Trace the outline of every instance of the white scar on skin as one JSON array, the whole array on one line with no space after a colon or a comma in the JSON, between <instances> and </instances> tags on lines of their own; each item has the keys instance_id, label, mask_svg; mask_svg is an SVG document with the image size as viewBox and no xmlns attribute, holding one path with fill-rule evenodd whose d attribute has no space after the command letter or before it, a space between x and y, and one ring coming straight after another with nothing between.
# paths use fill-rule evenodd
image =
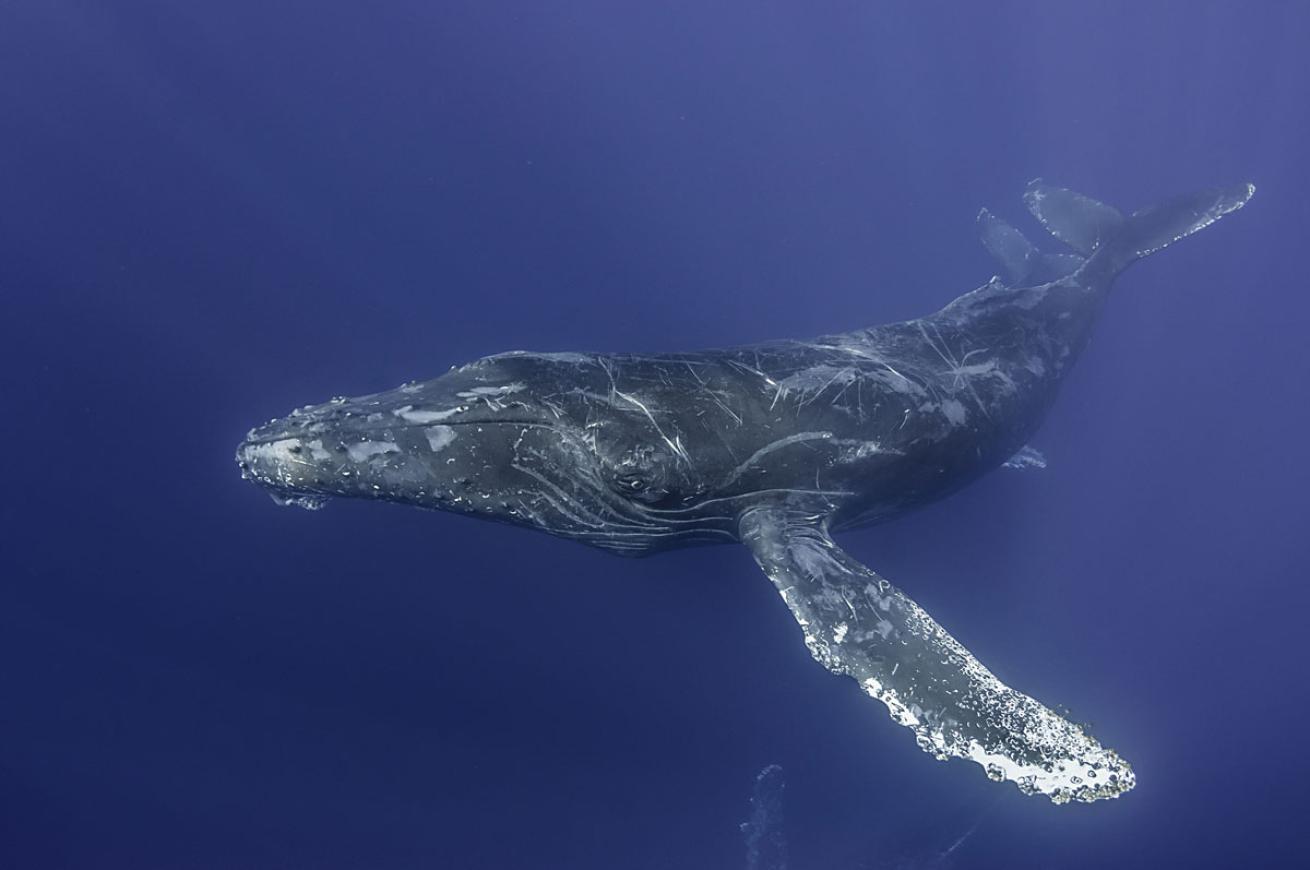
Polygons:
<instances>
[{"instance_id":1,"label":"white scar on skin","mask_svg":"<svg viewBox=\"0 0 1310 870\"><path fill-rule=\"evenodd\" d=\"M297 438L290 438L274 441L269 443L254 445L247 449L247 455L269 462L275 465L298 464L302 465L306 464L303 458L297 453L302 446L301 440Z\"/></svg>"},{"instance_id":2,"label":"white scar on skin","mask_svg":"<svg viewBox=\"0 0 1310 870\"><path fill-rule=\"evenodd\" d=\"M398 447L394 442L376 442L368 441L347 446L347 453L354 462L364 462L376 456L400 451Z\"/></svg>"},{"instance_id":3,"label":"white scar on skin","mask_svg":"<svg viewBox=\"0 0 1310 870\"><path fill-rule=\"evenodd\" d=\"M525 385L521 383L511 383L503 385L484 387L477 387L457 393L457 397L468 399L498 397L525 390Z\"/></svg>"},{"instance_id":4,"label":"white scar on skin","mask_svg":"<svg viewBox=\"0 0 1310 870\"><path fill-rule=\"evenodd\" d=\"M449 426L439 425L426 428L425 432L430 448L434 452L438 452L447 446L455 440L455 429Z\"/></svg>"},{"instance_id":5,"label":"white scar on skin","mask_svg":"<svg viewBox=\"0 0 1310 870\"><path fill-rule=\"evenodd\" d=\"M406 405L393 411L393 415L411 423L422 424L438 422L447 419L465 409L461 407L437 411L431 411L415 410L412 405Z\"/></svg>"}]
</instances>

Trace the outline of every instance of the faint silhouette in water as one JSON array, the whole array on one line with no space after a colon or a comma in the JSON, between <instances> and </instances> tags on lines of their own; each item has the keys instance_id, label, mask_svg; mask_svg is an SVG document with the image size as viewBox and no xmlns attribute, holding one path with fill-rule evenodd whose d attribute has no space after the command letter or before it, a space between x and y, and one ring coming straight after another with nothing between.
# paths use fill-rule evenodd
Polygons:
<instances>
[{"instance_id":1,"label":"faint silhouette in water","mask_svg":"<svg viewBox=\"0 0 1310 870\"><path fill-rule=\"evenodd\" d=\"M747 847L746 870L787 870L787 843L783 826L783 798L785 783L782 766L771 764L762 769L756 776L750 802L750 816L740 825ZM943 870L951 866L951 856L977 831L985 816L985 810L964 833L958 837L943 851L932 850L925 853L888 859L873 859L858 866L861 870Z\"/></svg>"},{"instance_id":2,"label":"faint silhouette in water","mask_svg":"<svg viewBox=\"0 0 1310 870\"><path fill-rule=\"evenodd\" d=\"M750 803L750 817L739 826L745 838L747 849L746 870L787 870L787 846L783 828L782 802L785 785L782 768L777 765L768 765L756 776Z\"/></svg>"}]
</instances>

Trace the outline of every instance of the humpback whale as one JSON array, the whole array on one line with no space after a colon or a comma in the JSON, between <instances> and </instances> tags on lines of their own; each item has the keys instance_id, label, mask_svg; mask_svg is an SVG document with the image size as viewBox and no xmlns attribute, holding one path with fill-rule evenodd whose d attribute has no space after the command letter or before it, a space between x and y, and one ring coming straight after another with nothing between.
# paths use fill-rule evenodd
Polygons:
<instances>
[{"instance_id":1,"label":"humpback whale","mask_svg":"<svg viewBox=\"0 0 1310 870\"><path fill-rule=\"evenodd\" d=\"M282 503L314 509L333 496L378 499L476 516L543 531L632 557L697 544L739 542L747 547L798 622L811 655L831 672L851 677L937 759L962 758L979 764L987 776L1060 803L1116 797L1135 785L1131 765L1080 726L1002 682L898 587L839 548L832 533L886 520L947 495L1019 454L1019 465L1037 462L1025 449L1085 345L1116 276L1128 265L1244 206L1255 190L1251 184L1192 193L1125 216L1108 205L1037 180L1023 194L1027 208L1065 250L1045 253L1013 226L984 209L977 219L982 242L1001 264L1003 273L926 317L842 333L697 352L659 354L510 352L487 356L437 377L376 394L307 406L252 430L236 452L241 471Z\"/></svg>"}]
</instances>

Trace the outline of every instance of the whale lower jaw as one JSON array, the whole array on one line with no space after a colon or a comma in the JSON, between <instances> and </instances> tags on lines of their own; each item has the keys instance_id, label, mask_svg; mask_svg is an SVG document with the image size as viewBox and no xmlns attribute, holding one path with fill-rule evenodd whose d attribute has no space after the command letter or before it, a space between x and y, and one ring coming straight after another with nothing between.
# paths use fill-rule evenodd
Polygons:
<instances>
[{"instance_id":1,"label":"whale lower jaw","mask_svg":"<svg viewBox=\"0 0 1310 870\"><path fill-rule=\"evenodd\" d=\"M329 497L324 495L269 491L269 496L276 504L286 507L296 507L311 511L321 510L329 502Z\"/></svg>"}]
</instances>

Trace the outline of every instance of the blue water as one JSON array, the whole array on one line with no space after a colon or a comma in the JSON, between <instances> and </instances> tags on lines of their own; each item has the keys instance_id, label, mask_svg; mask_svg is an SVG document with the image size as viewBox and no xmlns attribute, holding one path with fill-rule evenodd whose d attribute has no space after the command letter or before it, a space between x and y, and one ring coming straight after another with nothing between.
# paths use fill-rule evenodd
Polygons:
<instances>
[{"instance_id":1,"label":"blue water","mask_svg":"<svg viewBox=\"0 0 1310 870\"><path fill-rule=\"evenodd\" d=\"M0 866L8 868L742 868L754 776L769 763L785 771L785 835L792 869L1291 867L1304 852L1308 512L1305 232L1310 223L1310 8L1295 2L965 3L398 0L390 3L11 0L0 5L0 457ZM1068 710L1134 763L1140 785L1120 800L1058 807L988 781L973 764L933 762L875 703L810 660L791 616L742 548L719 546L630 561L507 527L376 504L336 502L320 513L281 509L237 474L232 451L247 427L310 401L374 391L501 349L669 351L835 331L927 313L994 274L972 224L983 204L1031 230L1018 194L1037 175L1130 210L1193 188L1253 180L1260 190L1246 210L1126 272L1092 343L1035 443L1050 459L1045 472L997 473L931 510L841 539L852 553L901 585L1008 683Z\"/></svg>"}]
</instances>

